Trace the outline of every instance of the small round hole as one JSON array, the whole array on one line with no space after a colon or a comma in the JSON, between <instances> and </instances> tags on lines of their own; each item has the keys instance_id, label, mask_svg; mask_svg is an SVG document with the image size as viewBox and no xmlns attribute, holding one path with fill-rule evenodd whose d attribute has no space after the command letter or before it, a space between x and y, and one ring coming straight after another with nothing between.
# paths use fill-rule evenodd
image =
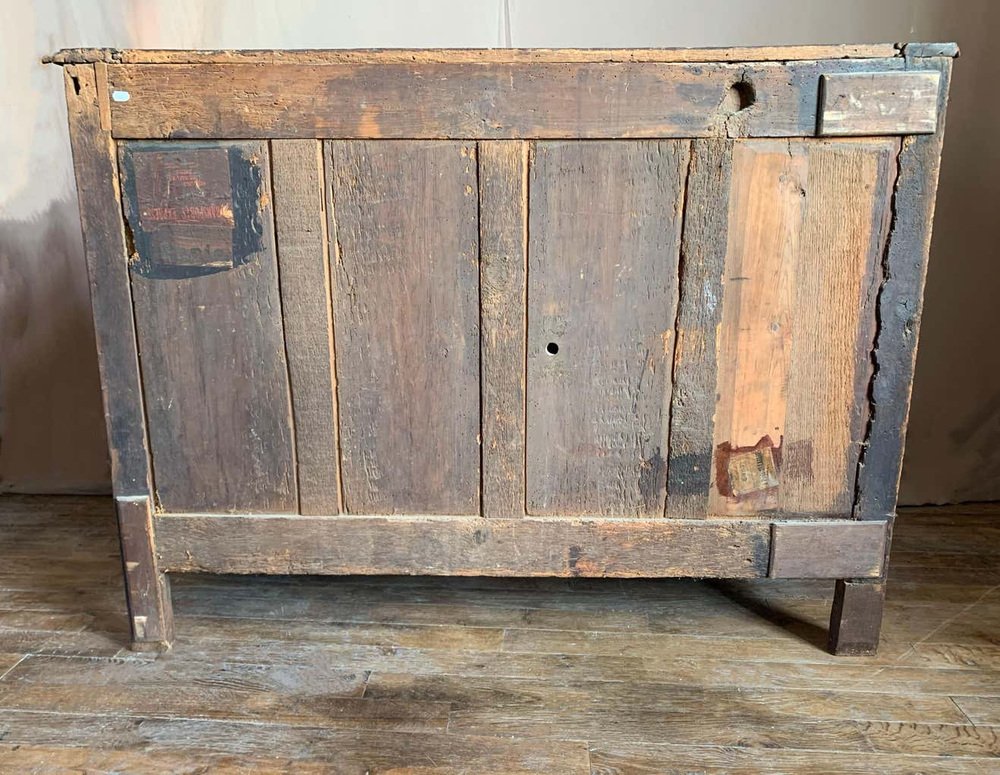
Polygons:
<instances>
[{"instance_id":1,"label":"small round hole","mask_svg":"<svg viewBox=\"0 0 1000 775\"><path fill-rule=\"evenodd\" d=\"M753 85L748 81L740 81L733 83L730 87L725 102L727 109L732 112L738 112L746 109L750 107L755 103L756 95Z\"/></svg>"},{"instance_id":2,"label":"small round hole","mask_svg":"<svg viewBox=\"0 0 1000 775\"><path fill-rule=\"evenodd\" d=\"M556 355L559 351L559 345L554 342L549 342L546 346L546 352L552 355Z\"/></svg>"}]
</instances>

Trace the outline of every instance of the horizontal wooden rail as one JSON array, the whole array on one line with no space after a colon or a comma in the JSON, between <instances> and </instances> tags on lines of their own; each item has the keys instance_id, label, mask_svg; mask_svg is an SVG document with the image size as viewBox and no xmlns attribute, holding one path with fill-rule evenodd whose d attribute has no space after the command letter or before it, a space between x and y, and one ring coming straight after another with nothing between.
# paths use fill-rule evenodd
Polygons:
<instances>
[{"instance_id":1,"label":"horizontal wooden rail","mask_svg":"<svg viewBox=\"0 0 1000 775\"><path fill-rule=\"evenodd\" d=\"M692 577L749 578L799 574L799 568L817 568L834 578L850 568L852 577L880 576L886 523L866 523L863 536L853 520L824 520L811 523L794 522L798 531L812 523L822 528L823 542L790 541L779 531L782 559L793 549L801 554L801 562L786 564L790 573L772 569L772 523L764 520L709 519L705 520L556 518L488 519L464 516L333 516L184 514L160 514L154 520L159 567L165 572L271 573L288 574L380 574L599 577ZM823 557L842 558L840 562L823 561Z\"/></svg>"},{"instance_id":2,"label":"horizontal wooden rail","mask_svg":"<svg viewBox=\"0 0 1000 775\"><path fill-rule=\"evenodd\" d=\"M268 138L455 139L578 138L789 137L816 136L821 77L854 72L903 70L908 61L895 57L882 59L848 59L781 63L755 62L749 64L628 62L398 62L386 64L133 64L107 64L112 134L119 138Z\"/></svg>"}]
</instances>

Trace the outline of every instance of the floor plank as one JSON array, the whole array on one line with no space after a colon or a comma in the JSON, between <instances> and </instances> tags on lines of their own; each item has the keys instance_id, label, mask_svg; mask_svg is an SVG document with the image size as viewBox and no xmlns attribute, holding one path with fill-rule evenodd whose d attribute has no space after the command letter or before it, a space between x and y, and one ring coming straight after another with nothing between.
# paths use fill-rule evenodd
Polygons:
<instances>
[{"instance_id":1,"label":"floor plank","mask_svg":"<svg viewBox=\"0 0 1000 775\"><path fill-rule=\"evenodd\" d=\"M743 581L345 577L177 577L173 584L178 634L172 653L130 653L113 512L108 497L2 497L0 505L0 771L41 773L192 772L249 773L638 773L1000 773L1000 504L910 510L899 518L892 558L882 647L875 657L832 657L823 648L833 584L823 581Z\"/></svg>"}]
</instances>

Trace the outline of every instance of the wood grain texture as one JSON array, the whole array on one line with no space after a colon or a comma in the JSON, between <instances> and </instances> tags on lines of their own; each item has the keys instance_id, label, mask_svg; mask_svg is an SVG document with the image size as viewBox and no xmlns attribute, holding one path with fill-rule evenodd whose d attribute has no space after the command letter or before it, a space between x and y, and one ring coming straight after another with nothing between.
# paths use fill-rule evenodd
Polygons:
<instances>
[{"instance_id":1,"label":"wood grain texture","mask_svg":"<svg viewBox=\"0 0 1000 775\"><path fill-rule=\"evenodd\" d=\"M150 499L146 496L118 496L116 503L126 595L133 649L151 648L156 649L169 648L173 638L173 616L168 578L159 570L155 550L155 543Z\"/></svg>"},{"instance_id":2,"label":"wood grain texture","mask_svg":"<svg viewBox=\"0 0 1000 775\"><path fill-rule=\"evenodd\" d=\"M332 219L335 335L345 511L352 513L435 513L478 514L480 510L480 396L479 277L475 146L452 142L343 142L328 142L328 179L332 188Z\"/></svg>"},{"instance_id":3,"label":"wood grain texture","mask_svg":"<svg viewBox=\"0 0 1000 775\"><path fill-rule=\"evenodd\" d=\"M525 480L526 284L529 145L516 141L488 141L479 143L477 151L479 188L482 434L482 516L512 518L525 514Z\"/></svg>"},{"instance_id":4,"label":"wood grain texture","mask_svg":"<svg viewBox=\"0 0 1000 775\"><path fill-rule=\"evenodd\" d=\"M857 460L864 436L867 413L865 394L870 372L870 347L874 336L877 269L888 226L896 141L875 139L860 141L748 141L735 144L726 277L720 338L714 465L715 482L709 502L709 512L734 514L770 511L798 514L848 514L853 501Z\"/></svg>"},{"instance_id":5,"label":"wood grain texture","mask_svg":"<svg viewBox=\"0 0 1000 775\"><path fill-rule=\"evenodd\" d=\"M137 251L130 266L158 506L170 511L296 512L297 508L293 435L273 232L267 146L259 143L133 144L122 146L126 213Z\"/></svg>"},{"instance_id":6,"label":"wood grain texture","mask_svg":"<svg viewBox=\"0 0 1000 775\"><path fill-rule=\"evenodd\" d=\"M59 64L94 62L133 64L213 64L217 63L298 64L436 62L454 63L481 62L648 62L783 61L857 58L886 58L902 56L898 44L880 43L876 44L856 44L707 48L588 49L508 49L355 49L245 50L219 50L207 51L158 49L68 48L45 57L44 61ZM937 46L943 56L955 56L953 44L911 44L906 44L907 52L919 46Z\"/></svg>"},{"instance_id":7,"label":"wood grain texture","mask_svg":"<svg viewBox=\"0 0 1000 775\"><path fill-rule=\"evenodd\" d=\"M530 178L527 377L528 381L527 474L528 512L543 515L564 514L662 516L665 504L671 375L677 296L678 258L689 145L685 142L639 142L537 143Z\"/></svg>"},{"instance_id":8,"label":"wood grain texture","mask_svg":"<svg viewBox=\"0 0 1000 775\"><path fill-rule=\"evenodd\" d=\"M728 475L728 458L722 458L720 445L727 445L736 454L746 455L763 441L766 448L781 444L787 400L785 386L790 360L789 334L794 317L795 273L807 170L806 147L778 141L736 143L734 150L722 316L718 348L718 402L716 407L714 473L708 511L715 513L744 513L778 508L777 490L763 482L741 501L724 493L733 489L721 487L719 470Z\"/></svg>"},{"instance_id":9,"label":"wood grain texture","mask_svg":"<svg viewBox=\"0 0 1000 775\"><path fill-rule=\"evenodd\" d=\"M117 496L149 495L151 491L149 454L128 270L128 252L119 202L120 186L114 143L108 132L102 129L98 92L107 85L96 81L94 66L72 66L65 69L66 99L77 189L86 194L80 197L80 212L89 279L111 465L112 486Z\"/></svg>"},{"instance_id":10,"label":"wood grain texture","mask_svg":"<svg viewBox=\"0 0 1000 775\"><path fill-rule=\"evenodd\" d=\"M853 506L857 466L868 416L867 391L870 375L870 354L875 335L878 271L892 214L891 201L899 143L893 140L867 140L813 145L808 152L808 170L795 291L795 311L791 326L790 351L780 493L781 510L792 513L850 514Z\"/></svg>"},{"instance_id":11,"label":"wood grain texture","mask_svg":"<svg viewBox=\"0 0 1000 775\"><path fill-rule=\"evenodd\" d=\"M733 145L729 140L695 140L691 146L691 157L686 186L686 197L680 260L680 280L672 386L666 515L670 517L697 517L706 515L712 479L712 464L717 382L717 342L722 312L723 276L726 256Z\"/></svg>"},{"instance_id":12,"label":"wood grain texture","mask_svg":"<svg viewBox=\"0 0 1000 775\"><path fill-rule=\"evenodd\" d=\"M830 622L829 649L835 655L871 655L876 653L879 643L885 597L885 582L877 580L837 580Z\"/></svg>"},{"instance_id":13,"label":"wood grain texture","mask_svg":"<svg viewBox=\"0 0 1000 775\"><path fill-rule=\"evenodd\" d=\"M726 64L634 63L417 63L286 65L221 64L107 65L112 89L129 93L129 100L111 102L113 135L120 138L200 138L509 139L528 138L569 139L815 136L820 74L903 69L904 59L892 58L810 62Z\"/></svg>"},{"instance_id":14,"label":"wood grain texture","mask_svg":"<svg viewBox=\"0 0 1000 775\"><path fill-rule=\"evenodd\" d=\"M817 133L822 136L933 134L937 130L940 81L940 73L935 70L892 73L858 73L822 75Z\"/></svg>"},{"instance_id":15,"label":"wood grain texture","mask_svg":"<svg viewBox=\"0 0 1000 775\"><path fill-rule=\"evenodd\" d=\"M873 376L870 386L871 416L858 473L857 497L853 512L861 519L881 519L894 513L900 476L929 253L945 123L945 112L951 72L951 60L921 60L921 69L932 65L940 69L943 84L939 97L939 128L936 134L904 139L900 153L892 207L895 217L881 269L882 280L877 299L879 325L872 358Z\"/></svg>"},{"instance_id":16,"label":"wood grain texture","mask_svg":"<svg viewBox=\"0 0 1000 775\"><path fill-rule=\"evenodd\" d=\"M840 521L834 524L824 521L798 522L783 521L772 523L771 557L769 575L773 578L851 578L880 577L884 570L888 523L882 522Z\"/></svg>"},{"instance_id":17,"label":"wood grain texture","mask_svg":"<svg viewBox=\"0 0 1000 775\"><path fill-rule=\"evenodd\" d=\"M337 514L342 510L340 484L330 271L328 253L326 200L321 143L309 140L278 140L271 143L271 155L275 221L282 313L294 422L300 514Z\"/></svg>"},{"instance_id":18,"label":"wood grain texture","mask_svg":"<svg viewBox=\"0 0 1000 775\"><path fill-rule=\"evenodd\" d=\"M381 516L337 518L281 516L158 515L155 521L159 559L163 570L182 572L316 574L396 574L514 576L677 577L762 577L767 575L770 532L768 523L752 521L678 521L658 519L611 522L573 518L471 519L463 516L399 517Z\"/></svg>"}]
</instances>

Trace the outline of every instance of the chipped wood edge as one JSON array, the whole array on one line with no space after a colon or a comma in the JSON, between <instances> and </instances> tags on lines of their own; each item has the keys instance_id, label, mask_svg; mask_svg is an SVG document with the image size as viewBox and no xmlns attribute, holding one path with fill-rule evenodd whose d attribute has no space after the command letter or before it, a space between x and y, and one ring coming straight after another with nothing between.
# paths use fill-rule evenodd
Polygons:
<instances>
[{"instance_id":1,"label":"chipped wood edge","mask_svg":"<svg viewBox=\"0 0 1000 775\"><path fill-rule=\"evenodd\" d=\"M606 49L513 48L509 49L312 49L290 50L201 50L82 48L63 49L43 58L41 62L60 65L98 62L122 64L203 64L249 62L259 64L298 63L302 64L411 62L415 63L510 62L714 62L799 61L848 58L871 59L903 56L905 51L940 51L939 56L957 56L956 44L897 44L883 43L754 47Z\"/></svg>"},{"instance_id":2,"label":"chipped wood edge","mask_svg":"<svg viewBox=\"0 0 1000 775\"><path fill-rule=\"evenodd\" d=\"M732 182L733 140L719 139L692 141L686 187L679 262L679 281L672 377L665 512L666 517L703 517L707 514L712 478L718 371L717 364L729 222L729 203Z\"/></svg>"},{"instance_id":3,"label":"chipped wood edge","mask_svg":"<svg viewBox=\"0 0 1000 775\"><path fill-rule=\"evenodd\" d=\"M853 514L856 519L886 519L894 516L901 471L928 262L944 132L952 61L946 58L908 60L908 65L920 68L936 67L940 70L942 85L939 95L938 130L934 135L905 136L897 161L897 176L891 204L893 220L881 262L882 279L877 294L877 320L875 341L871 352L872 372L867 394L870 411L857 471Z\"/></svg>"}]
</instances>

